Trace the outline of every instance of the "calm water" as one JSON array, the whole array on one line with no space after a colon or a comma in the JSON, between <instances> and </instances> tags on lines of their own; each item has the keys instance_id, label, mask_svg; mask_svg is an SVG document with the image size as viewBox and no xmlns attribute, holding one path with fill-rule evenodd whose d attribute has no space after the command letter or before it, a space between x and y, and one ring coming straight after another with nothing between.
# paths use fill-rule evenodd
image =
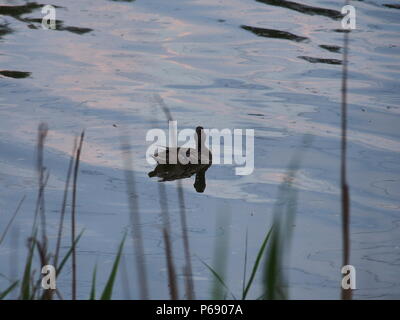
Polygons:
<instances>
[{"instance_id":1,"label":"calm water","mask_svg":"<svg viewBox=\"0 0 400 320\"><path fill-rule=\"evenodd\" d=\"M147 129L167 127L164 115L153 95L159 95L169 107L180 128L255 128L255 170L252 175L242 177L234 175L234 166L214 165L207 171L207 188L203 195L196 193L192 186L194 178L183 181L185 192L197 298L208 298L212 277L199 258L211 264L215 242L229 237L227 282L234 293L241 292L246 229L249 233L248 255L250 264L271 222L272 209L288 163L306 134L313 136L294 184L300 193L289 263L287 267L291 299L338 299L341 276L341 230L339 181L340 85L343 34L339 17L342 1L302 1L303 5L291 2L263 0L181 1L177 0L117 1L96 0L52 1L57 7L57 31L43 30L40 24L42 3L2 0L3 5L23 5L16 14L0 6L0 122L0 233L24 194L26 199L10 233L0 249L0 273L13 278L25 262L25 241L30 231L37 189L34 163L37 128L41 121L47 122L50 130L46 143L45 164L51 172L45 199L50 239L54 242L67 166L75 135L85 128L86 136L79 179L78 228L86 228L78 250L78 297L88 298L93 267L97 262L99 287L105 284L119 242L129 223L119 136L129 136L132 145L145 246L146 266L150 275L151 298L167 298L168 293L157 183L146 176L152 168L145 160ZM389 0L351 1L357 11L357 29L350 34L349 122L349 177L351 196L351 263L357 269L357 290L354 298L400 299L400 180L400 84L400 7L398 1ZM173 231L172 237L179 279L183 283L183 256L175 181L166 184ZM125 265L131 280L128 288L119 277L114 298L138 298L131 241L127 241L125 249ZM65 298L70 298L70 270L70 265L57 283ZM230 212L225 224L216 228L216 218ZM248 297L258 298L262 286L256 285ZM69 243L69 216L63 244ZM3 288L8 282L1 277L0 283Z\"/></svg>"}]
</instances>

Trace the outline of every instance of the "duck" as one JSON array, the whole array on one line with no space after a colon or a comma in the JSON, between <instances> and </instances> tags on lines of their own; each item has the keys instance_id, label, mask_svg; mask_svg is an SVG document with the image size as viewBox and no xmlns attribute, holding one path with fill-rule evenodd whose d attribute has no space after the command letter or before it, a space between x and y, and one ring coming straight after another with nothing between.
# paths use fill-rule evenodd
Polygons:
<instances>
[{"instance_id":1,"label":"duck","mask_svg":"<svg viewBox=\"0 0 400 320\"><path fill-rule=\"evenodd\" d=\"M196 148L171 147L167 147L161 152L156 151L152 157L156 160L157 164L154 170L148 173L149 178L158 177L160 182L168 181L172 181L180 179L189 178L194 175L196 175L194 185L195 190L200 193L204 192L206 186L205 177L205 173L212 164L212 153L205 145L206 137L203 126L196 127L194 138L196 142ZM173 152L177 155L175 163L170 163L169 155Z\"/></svg>"}]
</instances>

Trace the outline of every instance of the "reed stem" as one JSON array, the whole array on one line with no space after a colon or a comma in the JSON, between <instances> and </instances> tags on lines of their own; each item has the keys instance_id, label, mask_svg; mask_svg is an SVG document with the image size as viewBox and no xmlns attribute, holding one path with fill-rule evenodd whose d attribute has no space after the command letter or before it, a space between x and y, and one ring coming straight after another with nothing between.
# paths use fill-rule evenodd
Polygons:
<instances>
[{"instance_id":1,"label":"reed stem","mask_svg":"<svg viewBox=\"0 0 400 320\"><path fill-rule=\"evenodd\" d=\"M77 181L79 168L79 164L82 147L84 136L84 131L82 131L80 138L78 149L76 151L76 157L74 171L73 181L72 200L71 226L71 234L72 256L72 300L76 300L76 254L75 241L76 235L75 237L76 231L76 207Z\"/></svg>"}]
</instances>

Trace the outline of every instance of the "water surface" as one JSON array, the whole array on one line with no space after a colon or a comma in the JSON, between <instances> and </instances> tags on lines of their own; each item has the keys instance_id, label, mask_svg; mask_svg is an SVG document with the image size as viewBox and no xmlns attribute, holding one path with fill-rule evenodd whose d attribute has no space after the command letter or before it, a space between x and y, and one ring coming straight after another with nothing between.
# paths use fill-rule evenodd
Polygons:
<instances>
[{"instance_id":1,"label":"water surface","mask_svg":"<svg viewBox=\"0 0 400 320\"><path fill-rule=\"evenodd\" d=\"M119 136L129 136L132 146L145 245L146 266L151 277L151 298L166 298L168 293L157 183L146 176L152 168L145 160L147 129L168 127L155 95L159 95L168 106L180 128L247 128L255 130L255 170L251 176L235 176L233 166L213 165L207 172L207 187L204 194L196 194L190 179L183 181L185 193L197 298L208 298L212 277L198 257L211 264L215 242L230 234L228 282L233 292L241 292L246 230L250 230L248 260L252 261L271 221L272 208L291 157L302 144L304 135L312 136L312 144L307 150L294 184L300 193L288 270L290 298L337 299L339 295L341 259L341 230L339 176L340 120L340 87L343 32L340 21L341 3L336 1L269 1L265 0L197 1L111 1L105 0L55 1L51 3L57 7L57 30L43 30L41 24L43 2L3 1L0 10L0 211L0 225L5 225L23 195L27 196L13 229L0 251L0 273L12 277L22 266L26 254L25 240L30 231L37 190L34 162L38 123L45 121L51 128L46 143L45 163L51 173L46 194L49 232L54 240L68 162L75 135L85 128L86 134L79 179L78 228L86 228L78 252L78 298L88 298L93 267L97 262L100 285L104 284L120 240L129 223ZM352 1L357 11L357 29L350 33L349 98L349 178L351 197L351 262L357 269L357 290L354 298L400 298L399 266L400 152L399 127L400 77L399 8L396 0ZM180 281L184 278L176 182L167 182L166 186L173 229L173 243ZM70 268L57 282L65 297L70 297L70 273ZM125 248L126 268L134 273L132 244L129 240ZM230 212L230 222L216 230L215 221L220 212ZM115 298L128 298L121 280L114 293ZM130 286L131 298L139 297L132 275ZM249 298L258 298L262 286L257 284ZM69 238L67 223L65 237L66 245Z\"/></svg>"}]
</instances>

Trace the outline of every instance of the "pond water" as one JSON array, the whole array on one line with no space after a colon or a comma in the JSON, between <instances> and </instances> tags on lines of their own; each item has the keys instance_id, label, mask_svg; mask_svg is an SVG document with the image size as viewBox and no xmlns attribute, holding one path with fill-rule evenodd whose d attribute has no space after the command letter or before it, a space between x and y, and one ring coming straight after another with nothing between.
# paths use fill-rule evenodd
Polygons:
<instances>
[{"instance_id":1,"label":"pond water","mask_svg":"<svg viewBox=\"0 0 400 320\"><path fill-rule=\"evenodd\" d=\"M342 253L339 175L340 151L340 95L343 33L341 27L341 2L316 0L297 2L264 0L196 1L162 0L112 1L104 0L66 1L52 0L58 20L56 31L41 28L41 9L46 3L2 0L0 11L0 233L7 223L22 197L27 196L9 233L0 249L0 274L13 278L20 274L26 258L26 240L31 229L37 193L35 158L38 124L45 121L49 127L44 160L50 174L46 192L47 224L50 242L55 243L65 179L74 138L84 128L85 134L78 184L77 230L86 229L78 247L78 298L88 299L93 269L97 263L99 288L104 286L124 232L129 229L129 213L119 137L129 137L133 159L150 295L152 299L168 298L167 277L157 181L146 176L155 167L146 162L146 134L149 129L169 127L159 102L161 97L181 129L201 126L205 128L254 129L255 170L251 175L237 176L234 165L212 165L206 173L207 185L205 193L195 193L192 178L183 180L196 298L209 298L213 277L201 261L212 264L215 245L226 240L227 282L232 292L241 295L246 234L248 238L248 264L252 263L271 222L279 187L291 159L299 149L304 149L302 162L293 184L298 191L298 201L290 251L286 267L290 299L336 299L340 297ZM355 298L400 299L400 179L400 41L400 5L394 0L351 1L356 10L357 26L350 34L348 136L348 164L351 199L351 263L357 271ZM174 181L165 183L172 230L171 237L182 297L184 275L182 268L184 261L180 224L177 185ZM118 276L113 298L139 298L132 242L127 240L124 251L124 268L129 280ZM56 283L65 299L71 296L71 268L69 264ZM249 295L253 299L260 296L262 275L260 271ZM70 240L68 212L63 239L64 252ZM304 136L312 137L309 148L304 147ZM7 285L7 279L0 277L1 289ZM221 216L227 217L222 225L216 223Z\"/></svg>"}]
</instances>

